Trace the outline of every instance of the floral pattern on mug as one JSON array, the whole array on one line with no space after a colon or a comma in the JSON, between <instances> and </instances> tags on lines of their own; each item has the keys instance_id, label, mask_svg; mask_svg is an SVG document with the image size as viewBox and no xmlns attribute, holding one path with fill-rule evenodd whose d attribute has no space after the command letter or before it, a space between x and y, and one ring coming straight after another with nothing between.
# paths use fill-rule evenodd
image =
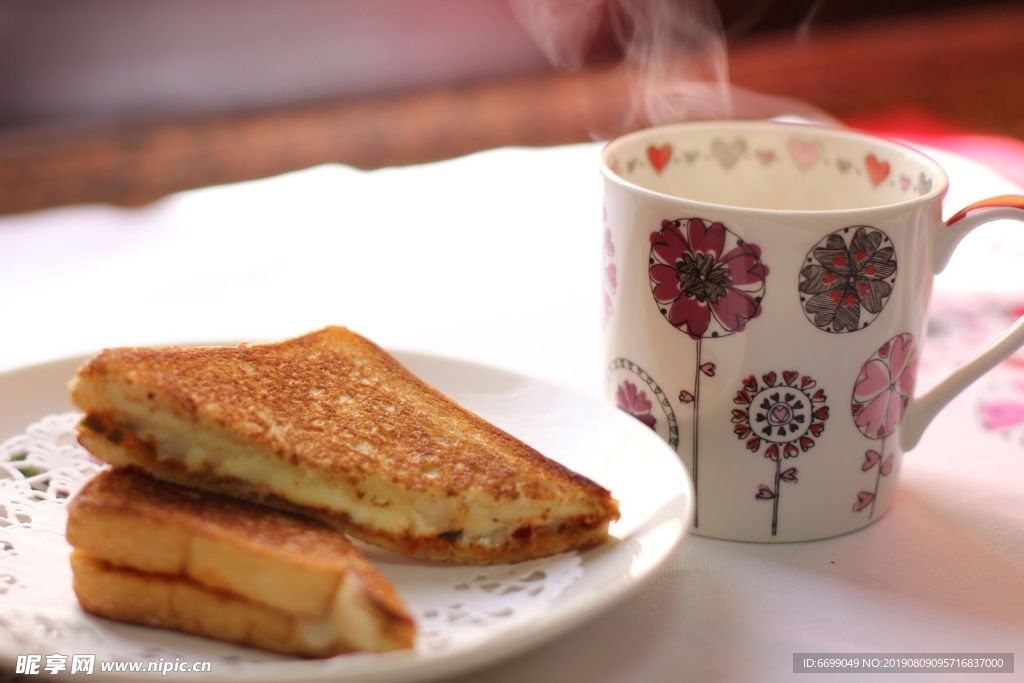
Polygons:
<instances>
[{"instance_id":1,"label":"floral pattern on mug","mask_svg":"<svg viewBox=\"0 0 1024 683\"><path fill-rule=\"evenodd\" d=\"M761 314L768 268L761 260L761 247L746 242L723 224L698 218L662 220L660 230L650 234L649 276L653 297L659 311L672 326L685 333L696 342L696 358L693 385L680 390L678 396L680 403L693 406L692 456L690 471L694 484L696 501L699 503L699 449L700 387L701 377L715 377L716 364L702 359L702 343L704 339L713 339L744 331L748 322ZM699 504L694 517L694 526L699 528Z\"/></svg>"},{"instance_id":2,"label":"floral pattern on mug","mask_svg":"<svg viewBox=\"0 0 1024 683\"><path fill-rule=\"evenodd\" d=\"M662 221L661 231L651 233L650 272L652 292L662 314L675 327L685 332L694 340L728 335L744 330L747 322L761 314L761 306L768 269L761 261L761 249L756 245L746 243L721 223L692 218Z\"/></svg>"},{"instance_id":3,"label":"floral pattern on mug","mask_svg":"<svg viewBox=\"0 0 1024 683\"><path fill-rule=\"evenodd\" d=\"M636 384L629 381L624 381L617 387L616 398L617 407L633 416L653 430L656 426L657 420L655 416L650 413L654 405L647 396L646 392L637 388Z\"/></svg>"},{"instance_id":4,"label":"floral pattern on mug","mask_svg":"<svg viewBox=\"0 0 1024 683\"><path fill-rule=\"evenodd\" d=\"M897 266L893 243L883 232L870 227L858 226L845 228L829 235L815 246L807 256L800 276L799 291L806 296L801 297L803 309L809 320L818 328L828 332L852 332L867 326L881 313L892 292Z\"/></svg>"},{"instance_id":5,"label":"floral pattern on mug","mask_svg":"<svg viewBox=\"0 0 1024 683\"><path fill-rule=\"evenodd\" d=\"M752 375L745 380L734 398L734 404L740 406L732 411L733 431L739 439L745 440L747 449L755 453L763 451L763 456L775 463L774 485L760 484L755 494L756 500L773 500L771 534L777 536L779 517L779 500L781 496L781 484L797 484L798 469L794 466L782 468L783 461L796 457L812 448L824 431L829 415L826 394L813 378L794 371L772 372L762 374L760 380Z\"/></svg>"},{"instance_id":6,"label":"floral pattern on mug","mask_svg":"<svg viewBox=\"0 0 1024 683\"><path fill-rule=\"evenodd\" d=\"M656 381L641 367L627 358L616 358L608 365L607 376L608 388L614 387L616 406L637 419L654 431L674 448L678 447L679 433L676 417L670 401Z\"/></svg>"},{"instance_id":7,"label":"floral pattern on mug","mask_svg":"<svg viewBox=\"0 0 1024 683\"><path fill-rule=\"evenodd\" d=\"M884 344L863 364L854 386L851 409L855 425L867 438L880 441L879 447L867 450L861 469L865 472L877 467L873 491L859 491L853 509L858 512L870 507L868 517L872 516L882 477L890 475L894 465L894 453L887 453L886 439L895 433L904 416L916 384L918 368L917 346L913 335L905 333L892 338Z\"/></svg>"}]
</instances>

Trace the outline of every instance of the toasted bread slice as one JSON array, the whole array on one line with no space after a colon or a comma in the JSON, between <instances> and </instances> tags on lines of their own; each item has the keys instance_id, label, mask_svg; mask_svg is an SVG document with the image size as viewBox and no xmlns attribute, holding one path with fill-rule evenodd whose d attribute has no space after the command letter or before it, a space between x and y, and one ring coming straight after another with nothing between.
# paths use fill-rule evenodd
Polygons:
<instances>
[{"instance_id":1,"label":"toasted bread slice","mask_svg":"<svg viewBox=\"0 0 1024 683\"><path fill-rule=\"evenodd\" d=\"M237 643L303 656L326 656L354 651L383 651L413 647L416 627L393 586L340 531L314 520L266 507L157 480L133 468L106 469L89 481L69 502L66 534L73 551L74 590L83 608L98 615L129 622L165 627Z\"/></svg>"},{"instance_id":2,"label":"toasted bread slice","mask_svg":"<svg viewBox=\"0 0 1024 683\"><path fill-rule=\"evenodd\" d=\"M617 504L605 488L553 461L463 407L417 377L379 346L344 328L334 327L278 342L222 347L121 348L102 351L81 368L71 384L72 402L86 413L79 427L78 440L96 456L114 465L136 465L168 480L286 507L324 520L367 542L413 557L480 564L518 561L595 545L607 538L609 524L619 516Z\"/></svg>"}]
</instances>

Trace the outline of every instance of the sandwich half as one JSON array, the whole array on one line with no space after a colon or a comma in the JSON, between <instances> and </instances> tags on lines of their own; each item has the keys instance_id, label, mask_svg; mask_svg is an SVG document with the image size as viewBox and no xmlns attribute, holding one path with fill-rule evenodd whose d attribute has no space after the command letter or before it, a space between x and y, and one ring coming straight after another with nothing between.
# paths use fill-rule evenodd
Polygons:
<instances>
[{"instance_id":1,"label":"sandwich half","mask_svg":"<svg viewBox=\"0 0 1024 683\"><path fill-rule=\"evenodd\" d=\"M66 535L72 547L73 588L83 609L97 615L128 622L166 628L288 654L319 657L358 651L386 651L413 647L416 625L390 581L338 530L313 520L263 506L160 481L132 468L106 469L90 480L69 502Z\"/></svg>"},{"instance_id":2,"label":"sandwich half","mask_svg":"<svg viewBox=\"0 0 1024 683\"><path fill-rule=\"evenodd\" d=\"M140 467L160 478L308 514L367 542L412 557L451 562L486 564L519 561L596 545L607 539L609 524L619 517L618 505L607 489L559 464L466 409L419 378L375 344L343 327L329 328L277 342L221 346L106 349L84 364L71 383L71 402L85 413L77 431L80 443L99 458L114 465Z\"/></svg>"}]
</instances>

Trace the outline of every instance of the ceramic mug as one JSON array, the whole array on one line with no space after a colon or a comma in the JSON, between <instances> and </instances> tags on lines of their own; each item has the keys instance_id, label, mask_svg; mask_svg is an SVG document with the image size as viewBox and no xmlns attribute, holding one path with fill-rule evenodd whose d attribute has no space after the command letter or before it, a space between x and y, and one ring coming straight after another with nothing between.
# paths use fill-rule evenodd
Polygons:
<instances>
[{"instance_id":1,"label":"ceramic mug","mask_svg":"<svg viewBox=\"0 0 1024 683\"><path fill-rule=\"evenodd\" d=\"M680 124L637 131L610 142L604 148L605 369L609 399L657 431L675 449L689 470L696 494L695 534L747 541L798 541L829 537L862 528L880 517L890 503L904 452L914 446L928 424L955 395L1024 344L1024 317L998 341L922 396L914 393L933 280L964 236L983 222L1006 218L1024 220L1024 197L1000 196L975 204L943 221L942 204L949 181L938 163L908 146L841 128L772 121L718 121Z\"/></svg>"}]
</instances>

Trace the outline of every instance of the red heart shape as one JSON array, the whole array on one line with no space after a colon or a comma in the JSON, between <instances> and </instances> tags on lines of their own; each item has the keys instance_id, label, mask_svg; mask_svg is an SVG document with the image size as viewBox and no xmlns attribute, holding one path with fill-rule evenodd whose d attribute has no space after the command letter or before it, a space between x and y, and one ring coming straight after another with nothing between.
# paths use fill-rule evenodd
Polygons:
<instances>
[{"instance_id":1,"label":"red heart shape","mask_svg":"<svg viewBox=\"0 0 1024 683\"><path fill-rule=\"evenodd\" d=\"M609 263L605 268L605 279L607 283L613 291L617 288L617 269L615 263Z\"/></svg>"},{"instance_id":2,"label":"red heart shape","mask_svg":"<svg viewBox=\"0 0 1024 683\"><path fill-rule=\"evenodd\" d=\"M889 387L892 381L890 368L880 361L868 361L862 368L854 389L854 401L858 403L866 403L871 400Z\"/></svg>"},{"instance_id":3,"label":"red heart shape","mask_svg":"<svg viewBox=\"0 0 1024 683\"><path fill-rule=\"evenodd\" d=\"M650 145L647 150L647 156L653 168L659 173L664 169L671 157L672 149L669 144L665 144L660 147Z\"/></svg>"},{"instance_id":4,"label":"red heart shape","mask_svg":"<svg viewBox=\"0 0 1024 683\"><path fill-rule=\"evenodd\" d=\"M890 174L890 164L879 160L874 154L868 154L865 160L865 163L869 178L874 186L878 186Z\"/></svg>"},{"instance_id":5,"label":"red heart shape","mask_svg":"<svg viewBox=\"0 0 1024 683\"><path fill-rule=\"evenodd\" d=\"M799 373L795 371L783 371L784 382L788 385L792 385L793 383L799 375Z\"/></svg>"},{"instance_id":6,"label":"red heart shape","mask_svg":"<svg viewBox=\"0 0 1024 683\"><path fill-rule=\"evenodd\" d=\"M862 510L870 504L874 498L874 494L866 491L862 491L857 494L857 502L853 508L854 511L858 511Z\"/></svg>"},{"instance_id":7,"label":"red heart shape","mask_svg":"<svg viewBox=\"0 0 1024 683\"><path fill-rule=\"evenodd\" d=\"M803 171L805 171L816 162L821 153L821 144L815 141L805 141L795 138L790 140L788 145L791 156L798 167Z\"/></svg>"},{"instance_id":8,"label":"red heart shape","mask_svg":"<svg viewBox=\"0 0 1024 683\"><path fill-rule=\"evenodd\" d=\"M866 471L872 468L880 460L881 456L879 452L872 450L870 450L865 453L865 460L862 466L862 471Z\"/></svg>"}]
</instances>

